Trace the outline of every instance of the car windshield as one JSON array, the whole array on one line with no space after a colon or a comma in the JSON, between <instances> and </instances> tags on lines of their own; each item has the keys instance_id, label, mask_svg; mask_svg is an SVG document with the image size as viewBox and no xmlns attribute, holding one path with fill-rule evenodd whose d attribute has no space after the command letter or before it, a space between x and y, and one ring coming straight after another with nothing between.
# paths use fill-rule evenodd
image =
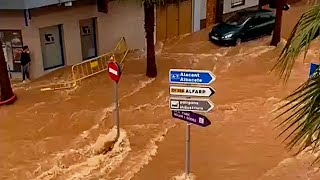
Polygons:
<instances>
[{"instance_id":1,"label":"car windshield","mask_svg":"<svg viewBox=\"0 0 320 180\"><path fill-rule=\"evenodd\" d=\"M238 13L236 14L235 14L231 16L224 21L226 24L238 26L243 24L248 18L248 16L242 15Z\"/></svg>"}]
</instances>

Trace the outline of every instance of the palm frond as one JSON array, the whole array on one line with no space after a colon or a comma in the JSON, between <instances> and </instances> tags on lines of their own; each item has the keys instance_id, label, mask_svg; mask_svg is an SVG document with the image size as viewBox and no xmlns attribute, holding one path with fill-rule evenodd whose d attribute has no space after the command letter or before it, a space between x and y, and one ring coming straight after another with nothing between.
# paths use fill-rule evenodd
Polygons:
<instances>
[{"instance_id":1,"label":"palm frond","mask_svg":"<svg viewBox=\"0 0 320 180\"><path fill-rule=\"evenodd\" d=\"M283 116L287 117L276 127L285 127L280 136L287 132L289 133L284 140L285 141L289 140L287 146L289 150L297 146L298 147L298 153L304 150L307 146L311 145L314 149L318 149L320 146L320 83L319 68L304 84L303 84L292 93L292 94L285 98L288 102L277 109L277 111L283 111L274 119L277 119Z\"/></svg>"},{"instance_id":2,"label":"palm frond","mask_svg":"<svg viewBox=\"0 0 320 180\"><path fill-rule=\"evenodd\" d=\"M298 22L295 26L285 46L281 53L279 58L275 65L271 71L277 71L281 78L283 78L285 82L289 79L295 60L304 47L304 57L306 57L309 48L311 43L315 38L319 36L320 32L320 4L313 7L309 10L303 14Z\"/></svg>"}]
</instances>

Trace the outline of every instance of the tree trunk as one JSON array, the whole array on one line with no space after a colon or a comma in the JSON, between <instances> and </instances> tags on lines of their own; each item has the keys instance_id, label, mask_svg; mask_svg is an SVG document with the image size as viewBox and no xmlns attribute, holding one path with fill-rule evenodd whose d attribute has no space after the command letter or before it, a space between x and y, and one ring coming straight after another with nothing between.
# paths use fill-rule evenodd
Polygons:
<instances>
[{"instance_id":1,"label":"tree trunk","mask_svg":"<svg viewBox=\"0 0 320 180\"><path fill-rule=\"evenodd\" d=\"M154 8L154 4L150 3L144 3L145 23L145 27L147 46L147 63L146 76L151 77L156 77L157 75L157 70L155 58L155 54L154 35L154 26L155 22L154 17L155 19Z\"/></svg>"},{"instance_id":2,"label":"tree trunk","mask_svg":"<svg viewBox=\"0 0 320 180\"><path fill-rule=\"evenodd\" d=\"M279 0L277 1L276 2L276 17L274 30L272 39L271 44L273 46L277 46L280 41L281 37L281 32L282 18L284 3L285 5L285 0Z\"/></svg>"},{"instance_id":3,"label":"tree trunk","mask_svg":"<svg viewBox=\"0 0 320 180\"><path fill-rule=\"evenodd\" d=\"M4 53L2 47L0 49L0 92L1 90L0 97L0 105L5 104L10 104L14 102L15 100L16 99L12 90L10 81L7 69L7 65L5 60ZM0 40L0 44L2 45L2 43Z\"/></svg>"},{"instance_id":4,"label":"tree trunk","mask_svg":"<svg viewBox=\"0 0 320 180\"><path fill-rule=\"evenodd\" d=\"M221 0L217 0L216 3L216 7L214 11L215 13L216 11L216 14L215 23L219 23L222 22L223 18L222 19L223 13L223 6L222 2L224 1Z\"/></svg>"}]
</instances>

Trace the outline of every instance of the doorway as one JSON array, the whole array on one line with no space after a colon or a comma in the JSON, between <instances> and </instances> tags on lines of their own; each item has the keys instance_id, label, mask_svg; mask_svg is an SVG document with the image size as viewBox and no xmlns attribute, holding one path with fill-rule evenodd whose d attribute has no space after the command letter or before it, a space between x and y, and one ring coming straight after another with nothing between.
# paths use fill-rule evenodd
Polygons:
<instances>
[{"instance_id":1,"label":"doorway","mask_svg":"<svg viewBox=\"0 0 320 180\"><path fill-rule=\"evenodd\" d=\"M156 37L157 41L160 41L178 36L183 34L190 33L192 30L192 0L187 0L177 3L169 3L165 6L158 6L156 9Z\"/></svg>"},{"instance_id":2,"label":"doorway","mask_svg":"<svg viewBox=\"0 0 320 180\"><path fill-rule=\"evenodd\" d=\"M81 20L79 21L80 31L81 42L82 54L83 60L85 60L90 59L97 56L97 52L96 35L96 18L92 18L90 19Z\"/></svg>"},{"instance_id":3,"label":"doorway","mask_svg":"<svg viewBox=\"0 0 320 180\"><path fill-rule=\"evenodd\" d=\"M44 70L46 70L62 66L64 66L64 52L62 42L62 25L55 25L57 26L53 26L42 28L40 28L40 37L42 52L43 64Z\"/></svg>"}]
</instances>

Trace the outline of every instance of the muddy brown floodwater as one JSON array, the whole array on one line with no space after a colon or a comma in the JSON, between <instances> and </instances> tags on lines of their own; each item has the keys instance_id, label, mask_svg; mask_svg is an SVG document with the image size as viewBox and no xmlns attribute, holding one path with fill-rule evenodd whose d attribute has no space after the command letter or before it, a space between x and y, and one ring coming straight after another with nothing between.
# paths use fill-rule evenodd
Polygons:
<instances>
[{"instance_id":1,"label":"muddy brown floodwater","mask_svg":"<svg viewBox=\"0 0 320 180\"><path fill-rule=\"evenodd\" d=\"M205 128L191 126L191 164L192 178L204 180L320 180L320 174L317 167L309 166L314 157L308 150L295 157L286 151L280 139L275 139L279 132L274 130L275 123L270 121L274 115L270 112L279 106L278 101L307 79L309 62L318 60L319 41L313 44L305 62L299 57L287 86L282 86L274 74L267 74L278 56L282 45L277 48L268 46L271 37L266 37L234 47L218 47L207 41L208 29L197 33L172 40L159 47L157 53L158 76L155 80L144 77L145 61L144 53L134 52L129 54L124 72L119 85L121 136L119 141L111 151L105 154L94 154L96 139L103 139L113 125L112 112L113 86L105 72L82 82L80 86L72 90L39 92L38 86L49 82L63 80L69 76L69 69L59 70L28 85L15 84L14 87L19 99L14 105L0 108L0 180L51 179L97 179L152 180L180 179L184 169L184 147L185 123L172 118L168 105L168 72L170 68L185 68L211 70L218 78L212 85L216 92L212 100L216 105L213 111L205 115L212 121L212 125ZM296 20L306 7L298 4L285 14L285 18L291 17ZM294 23L290 22L283 32L283 37L287 37Z\"/></svg>"}]
</instances>

